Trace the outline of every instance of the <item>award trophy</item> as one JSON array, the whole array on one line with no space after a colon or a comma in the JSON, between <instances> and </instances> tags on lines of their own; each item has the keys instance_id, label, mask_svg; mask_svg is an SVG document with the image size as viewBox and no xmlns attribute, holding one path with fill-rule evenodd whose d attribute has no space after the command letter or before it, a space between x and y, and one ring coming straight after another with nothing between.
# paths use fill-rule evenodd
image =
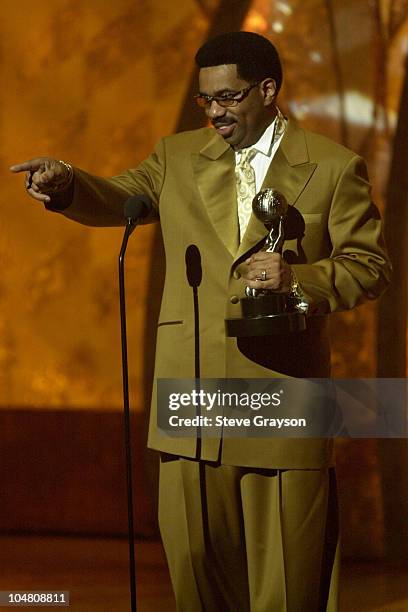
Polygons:
<instances>
[{"instance_id":1,"label":"award trophy","mask_svg":"<svg viewBox=\"0 0 408 612\"><path fill-rule=\"evenodd\" d=\"M306 317L307 303L294 293L283 293L274 291L270 289L253 289L246 287L246 296L240 300L243 318L231 318L226 320L226 331L228 337L237 337L260 336L302 331L306 329ZM267 188L259 192L255 197L252 204L253 213L265 226L269 232L260 251L281 253L284 241L284 220L288 210L288 204L283 194L271 188Z\"/></svg>"}]
</instances>

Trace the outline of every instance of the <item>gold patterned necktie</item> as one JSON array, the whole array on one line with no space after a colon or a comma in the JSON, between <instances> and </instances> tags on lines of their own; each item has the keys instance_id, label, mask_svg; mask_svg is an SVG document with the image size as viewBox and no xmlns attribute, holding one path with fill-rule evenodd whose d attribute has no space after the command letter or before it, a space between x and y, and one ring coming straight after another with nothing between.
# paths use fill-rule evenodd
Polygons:
<instances>
[{"instance_id":1,"label":"gold patterned necktie","mask_svg":"<svg viewBox=\"0 0 408 612\"><path fill-rule=\"evenodd\" d=\"M250 163L258 151L253 148L247 148L242 151L240 158L235 167L236 179L238 214L241 241L244 234L252 212L252 202L256 194L256 185L255 172Z\"/></svg>"}]
</instances>

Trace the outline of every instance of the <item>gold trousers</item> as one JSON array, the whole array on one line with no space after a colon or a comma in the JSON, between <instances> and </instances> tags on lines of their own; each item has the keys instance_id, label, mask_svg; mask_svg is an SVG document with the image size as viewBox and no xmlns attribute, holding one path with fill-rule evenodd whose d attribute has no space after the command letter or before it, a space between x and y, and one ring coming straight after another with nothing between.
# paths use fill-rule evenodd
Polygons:
<instances>
[{"instance_id":1,"label":"gold trousers","mask_svg":"<svg viewBox=\"0 0 408 612\"><path fill-rule=\"evenodd\" d=\"M161 460L160 475L159 523L179 612L337 612L338 524L336 485L334 470L277 470L235 467L177 458L169 461Z\"/></svg>"}]
</instances>

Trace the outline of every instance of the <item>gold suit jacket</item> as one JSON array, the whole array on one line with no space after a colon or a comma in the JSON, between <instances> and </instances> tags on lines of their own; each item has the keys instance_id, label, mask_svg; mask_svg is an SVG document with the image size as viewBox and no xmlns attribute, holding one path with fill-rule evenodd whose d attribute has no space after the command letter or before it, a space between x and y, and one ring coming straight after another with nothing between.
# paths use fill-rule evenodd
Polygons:
<instances>
[{"instance_id":1,"label":"gold suit jacket","mask_svg":"<svg viewBox=\"0 0 408 612\"><path fill-rule=\"evenodd\" d=\"M244 286L241 277L243 263L251 250L267 234L264 225L253 216L240 245L236 199L234 151L212 128L205 128L164 138L159 142L151 156L134 169L112 179L103 179L75 169L74 200L63 214L82 223L102 226L123 224L123 204L128 196L137 193L147 193L154 205L154 218L160 219L166 255L166 278L158 326L155 378L194 378L194 318L192 292L185 275L185 251L190 244L195 244L201 252L203 277L199 290L201 361L201 378L263 378L284 376L309 377L326 377L330 375L330 358L328 316L330 312L352 308L366 300L378 297L388 283L390 270L382 238L379 214L370 197L370 186L364 161L351 151L321 136L305 131L289 120L284 136L267 172L263 187L272 187L283 193L300 214L304 224L302 234L286 242L283 251L288 254L299 282L310 303L308 329L301 333L242 341L238 349L236 338L226 338L224 323L225 317L239 315L240 305L234 296L244 296ZM322 468L332 463L332 442L327 439L220 438L202 439L201 458L235 465L274 468ZM196 438L172 438L157 431L156 400L154 393L150 419L149 446L167 453L189 457L196 457L197 442Z\"/></svg>"}]
</instances>

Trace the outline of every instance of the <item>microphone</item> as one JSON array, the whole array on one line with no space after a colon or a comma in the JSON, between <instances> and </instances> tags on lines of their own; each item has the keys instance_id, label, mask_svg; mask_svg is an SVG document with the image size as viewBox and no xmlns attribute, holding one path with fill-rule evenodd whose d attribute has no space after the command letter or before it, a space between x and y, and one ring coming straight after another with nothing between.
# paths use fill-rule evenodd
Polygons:
<instances>
[{"instance_id":1,"label":"microphone","mask_svg":"<svg viewBox=\"0 0 408 612\"><path fill-rule=\"evenodd\" d=\"M195 244L190 244L187 248L185 253L186 273L188 283L190 287L196 288L201 285L202 277L201 256L198 248Z\"/></svg>"},{"instance_id":2,"label":"microphone","mask_svg":"<svg viewBox=\"0 0 408 612\"><path fill-rule=\"evenodd\" d=\"M136 223L140 220L146 217L151 212L152 208L152 203L150 198L145 194L140 194L129 197L126 201L124 205L124 216L128 221L128 223Z\"/></svg>"}]
</instances>

